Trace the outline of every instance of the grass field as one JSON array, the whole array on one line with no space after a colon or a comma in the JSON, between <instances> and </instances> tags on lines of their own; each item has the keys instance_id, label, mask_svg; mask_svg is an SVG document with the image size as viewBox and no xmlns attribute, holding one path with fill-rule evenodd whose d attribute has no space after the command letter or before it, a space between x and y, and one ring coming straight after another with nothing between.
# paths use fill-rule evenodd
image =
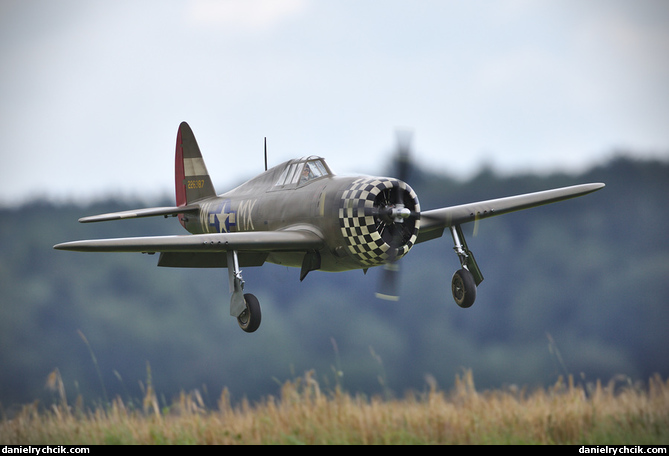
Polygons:
<instances>
[{"instance_id":1,"label":"grass field","mask_svg":"<svg viewBox=\"0 0 669 456\"><path fill-rule=\"evenodd\" d=\"M577 387L569 378L545 389L476 391L471 373L466 370L456 381L454 388L447 393L433 386L421 394L410 394L398 399L352 395L338 390L324 392L312 373L284 384L278 397L268 397L254 404L244 402L233 406L224 390L215 409L206 408L198 391L183 393L168 407L159 407L156 395L149 386L141 404L128 404L117 398L102 406L87 410L78 400L68 405L59 375L50 379L53 389L61 392L58 403L44 410L32 403L11 416L3 416L0 425L0 442L5 444L351 444L669 444L669 383L656 376L643 385L613 383Z\"/></svg>"}]
</instances>

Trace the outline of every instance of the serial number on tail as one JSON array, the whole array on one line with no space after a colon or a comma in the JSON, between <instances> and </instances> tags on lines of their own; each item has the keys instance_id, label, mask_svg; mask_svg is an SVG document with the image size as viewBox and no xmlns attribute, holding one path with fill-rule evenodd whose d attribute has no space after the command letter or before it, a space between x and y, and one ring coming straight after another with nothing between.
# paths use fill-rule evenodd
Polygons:
<instances>
[{"instance_id":1,"label":"serial number on tail","mask_svg":"<svg viewBox=\"0 0 669 456\"><path fill-rule=\"evenodd\" d=\"M205 184L205 180L201 179L199 180L188 180L187 183L187 189L199 189L204 188Z\"/></svg>"}]
</instances>

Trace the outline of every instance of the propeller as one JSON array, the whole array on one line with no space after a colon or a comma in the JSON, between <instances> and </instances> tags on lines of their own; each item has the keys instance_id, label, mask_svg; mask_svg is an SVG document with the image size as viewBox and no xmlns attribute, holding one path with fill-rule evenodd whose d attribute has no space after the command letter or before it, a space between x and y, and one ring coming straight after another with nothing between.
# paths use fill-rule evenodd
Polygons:
<instances>
[{"instance_id":1,"label":"propeller","mask_svg":"<svg viewBox=\"0 0 669 456\"><path fill-rule=\"evenodd\" d=\"M383 267L381 279L376 297L381 299L395 301L399 299L398 285L400 278L400 265L397 257L399 249L406 243L411 234L411 228L405 224L406 220L412 217L416 219L420 219L420 213L407 208L404 203L404 189L397 187L383 191L378 205L373 210L372 215L377 219L380 234L390 246L388 251L390 256L387 263ZM412 132L408 130L397 130L397 150L395 156L396 177L402 182L406 182L410 175L411 169L410 147L412 139Z\"/></svg>"},{"instance_id":2,"label":"propeller","mask_svg":"<svg viewBox=\"0 0 669 456\"><path fill-rule=\"evenodd\" d=\"M397 141L398 146L397 149L396 161L397 171L397 178L405 182L410 177L411 163L410 153L413 134L411 130L402 129L396 131Z\"/></svg>"}]
</instances>

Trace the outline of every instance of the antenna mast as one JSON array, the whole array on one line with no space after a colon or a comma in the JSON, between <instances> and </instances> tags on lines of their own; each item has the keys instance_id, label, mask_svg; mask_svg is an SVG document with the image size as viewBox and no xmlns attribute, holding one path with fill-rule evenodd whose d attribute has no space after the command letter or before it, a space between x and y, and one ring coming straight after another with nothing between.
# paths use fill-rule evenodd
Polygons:
<instances>
[{"instance_id":1,"label":"antenna mast","mask_svg":"<svg viewBox=\"0 0 669 456\"><path fill-rule=\"evenodd\" d=\"M264 139L264 156L265 166L265 170L266 172L268 168L267 153L267 145L266 136Z\"/></svg>"}]
</instances>

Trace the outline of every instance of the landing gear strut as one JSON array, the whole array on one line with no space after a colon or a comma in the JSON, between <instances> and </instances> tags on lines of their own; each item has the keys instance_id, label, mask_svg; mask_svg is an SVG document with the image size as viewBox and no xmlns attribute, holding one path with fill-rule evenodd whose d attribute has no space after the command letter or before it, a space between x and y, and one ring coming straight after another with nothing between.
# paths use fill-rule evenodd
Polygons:
<instances>
[{"instance_id":1,"label":"landing gear strut","mask_svg":"<svg viewBox=\"0 0 669 456\"><path fill-rule=\"evenodd\" d=\"M252 294L243 294L244 283L239 266L237 250L227 251L227 261L229 282L231 295L230 308L230 315L237 318L238 324L243 331L250 333L257 330L261 322L261 309L258 299Z\"/></svg>"},{"instance_id":2,"label":"landing gear strut","mask_svg":"<svg viewBox=\"0 0 669 456\"><path fill-rule=\"evenodd\" d=\"M484 280L482 274L476 262L472 253L468 248L460 226L457 225L450 228L454 243L454 249L460 261L462 268L454 273L451 286L453 297L457 305L463 308L467 308L474 304L476 297L477 286Z\"/></svg>"}]
</instances>

